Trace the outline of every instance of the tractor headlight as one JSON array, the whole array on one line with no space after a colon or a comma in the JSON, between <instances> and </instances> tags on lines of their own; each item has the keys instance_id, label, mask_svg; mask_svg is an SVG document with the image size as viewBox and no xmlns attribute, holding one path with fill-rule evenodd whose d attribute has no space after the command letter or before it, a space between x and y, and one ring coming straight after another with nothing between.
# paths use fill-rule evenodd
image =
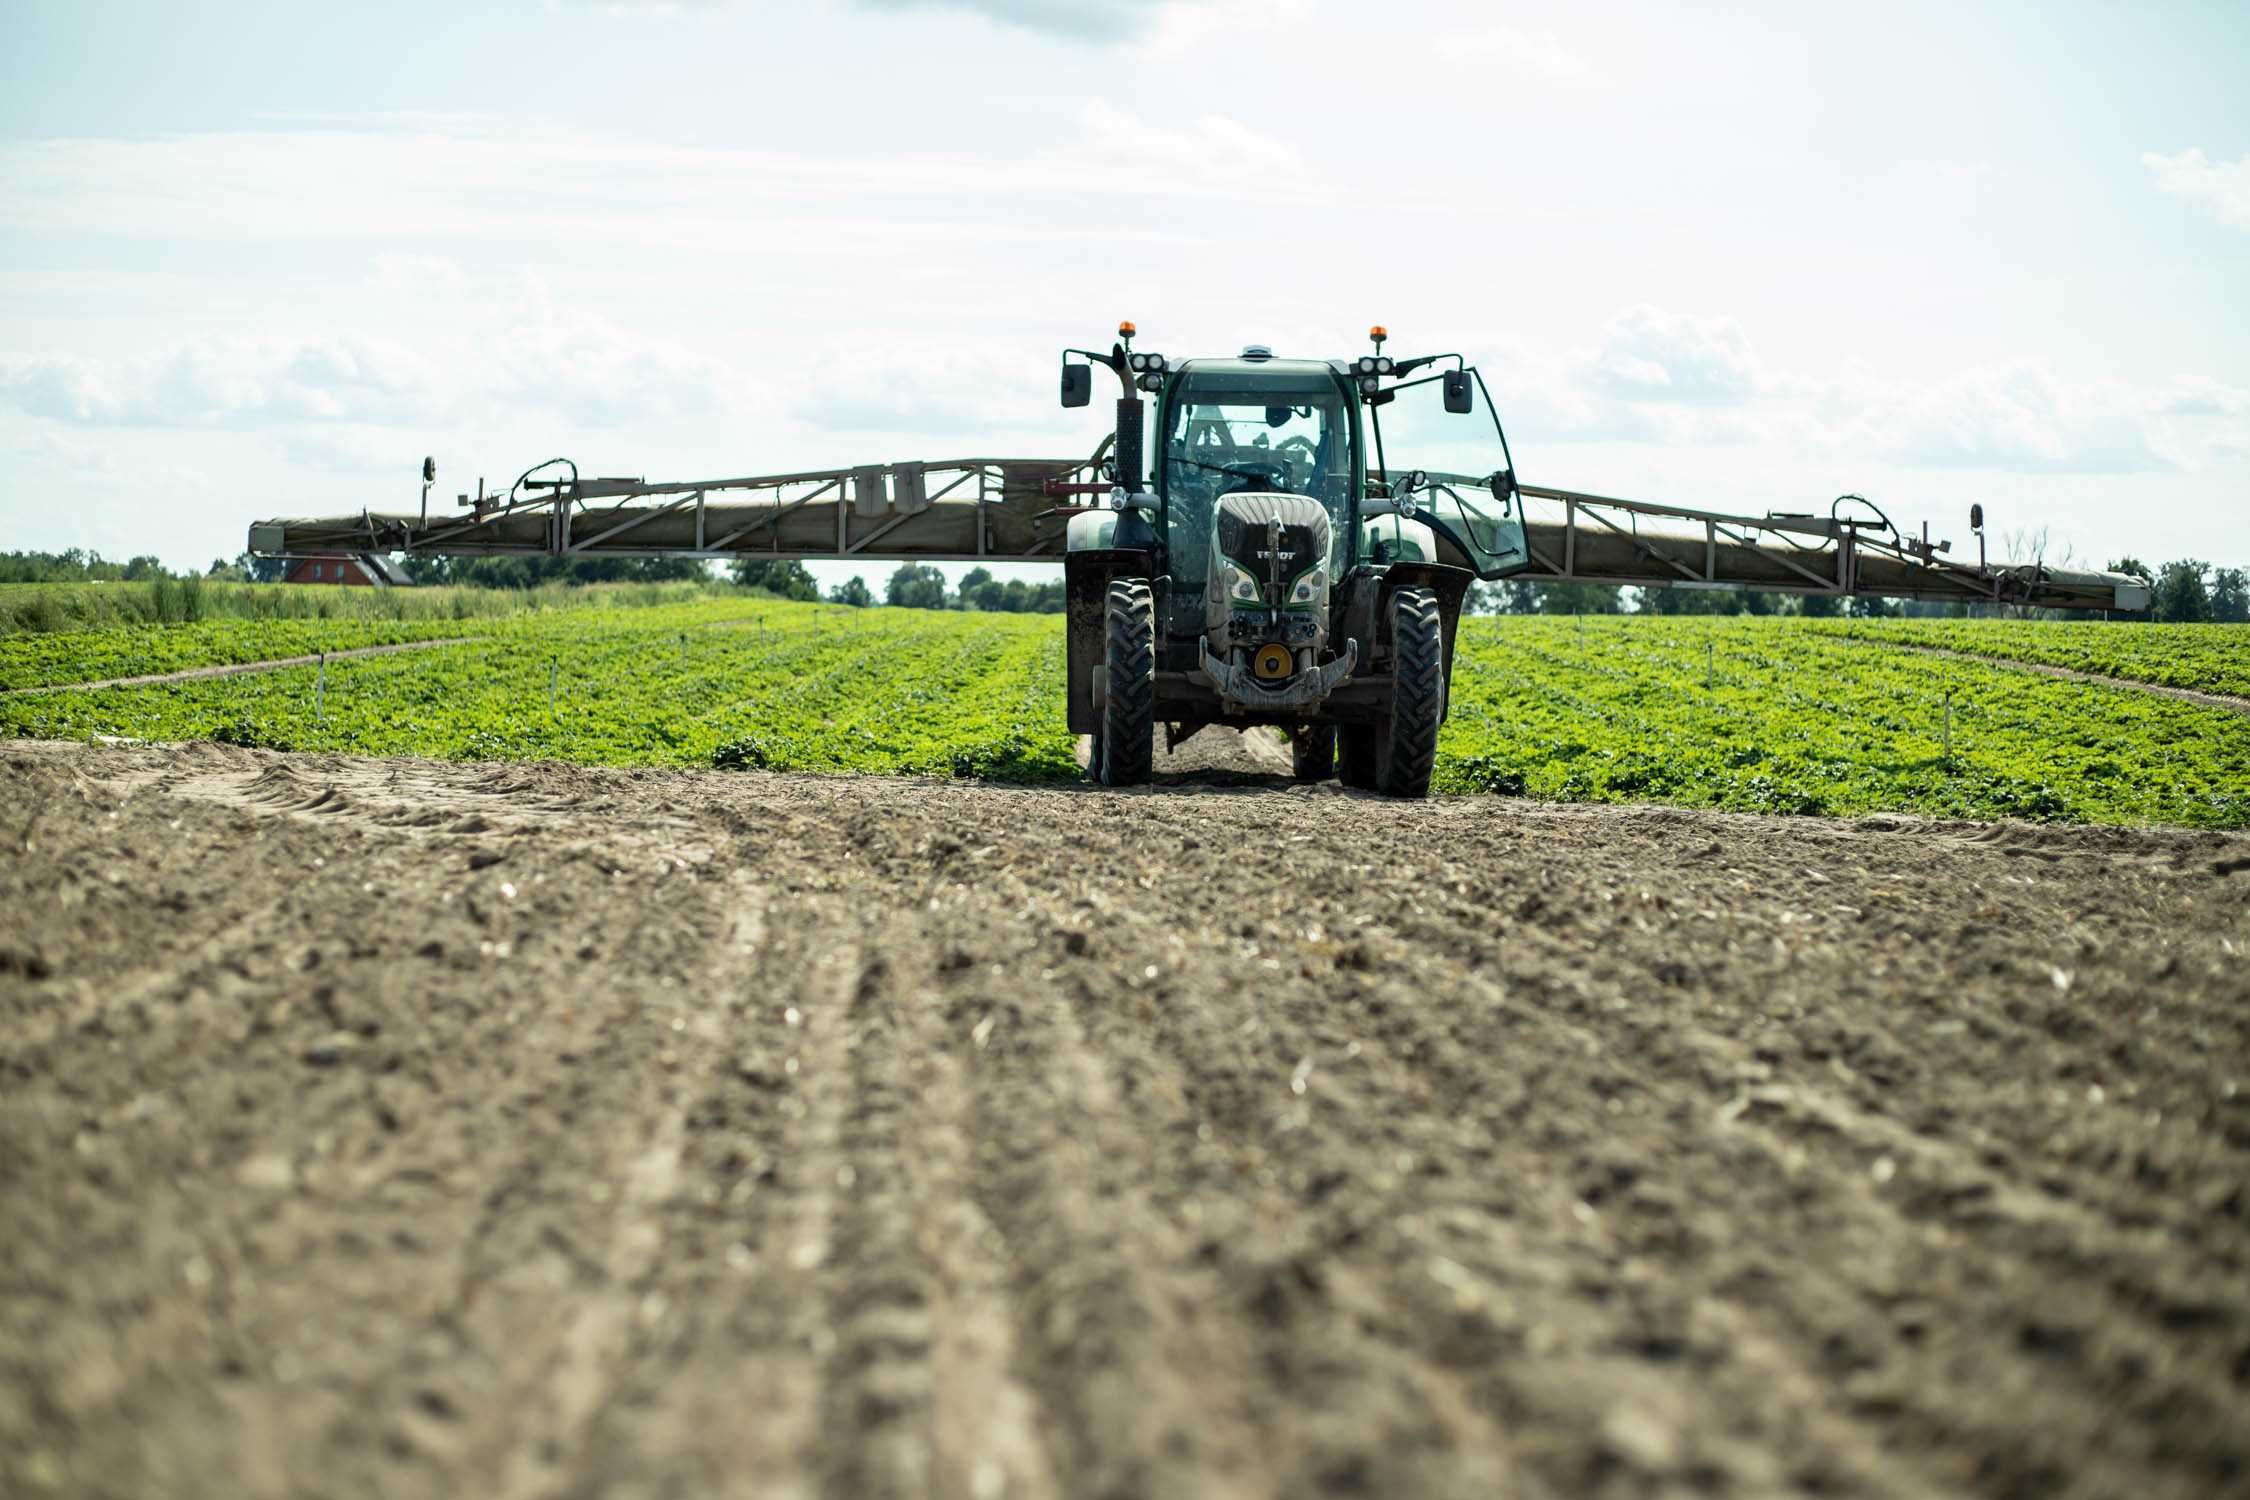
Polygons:
<instances>
[{"instance_id":1,"label":"tractor headlight","mask_svg":"<svg viewBox=\"0 0 2250 1500\"><path fill-rule=\"evenodd\" d=\"M1231 562L1222 563L1220 578L1222 589L1229 600L1236 603L1255 604L1259 602L1259 591L1255 579L1245 570Z\"/></svg>"},{"instance_id":2,"label":"tractor headlight","mask_svg":"<svg viewBox=\"0 0 2250 1500\"><path fill-rule=\"evenodd\" d=\"M1290 606L1310 606L1316 604L1327 585L1326 567L1317 567L1298 577L1293 586L1287 599Z\"/></svg>"}]
</instances>

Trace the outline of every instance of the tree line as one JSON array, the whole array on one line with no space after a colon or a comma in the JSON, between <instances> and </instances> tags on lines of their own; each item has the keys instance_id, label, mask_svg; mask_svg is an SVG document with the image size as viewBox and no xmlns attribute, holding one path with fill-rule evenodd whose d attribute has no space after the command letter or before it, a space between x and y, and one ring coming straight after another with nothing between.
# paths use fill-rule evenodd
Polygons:
<instances>
[{"instance_id":1,"label":"tree line","mask_svg":"<svg viewBox=\"0 0 2250 1500\"><path fill-rule=\"evenodd\" d=\"M2006 612L2001 606L1726 590L1648 589L1583 583L1539 584L1518 579L1473 587L1465 607L1472 613L1569 615L1586 614L1732 615L1870 618L1987 615ZM406 557L403 566L417 584L526 589L552 583L710 581L709 565L693 558L519 555L499 557ZM860 607L873 605L1018 613L1060 613L1066 605L1062 580L1001 582L985 567L972 568L954 589L934 564L902 563L887 579L881 599L858 575L826 591L828 602ZM2151 586L2151 607L2145 612L2113 612L2114 619L2159 622L2250 623L2250 572L2193 559L2173 560L2153 569L2134 557L2111 561L2108 570L2141 578ZM240 554L232 562L216 558L204 572L174 572L151 554L114 562L87 548L57 552L0 552L0 583L137 582L194 577L212 581L274 583L287 570L285 560ZM801 561L737 558L727 565L732 582L793 600L820 601L824 594Z\"/></svg>"},{"instance_id":2,"label":"tree line","mask_svg":"<svg viewBox=\"0 0 2250 1500\"><path fill-rule=\"evenodd\" d=\"M2008 614L2057 615L2061 612L1971 603L1791 594L1775 591L1666 588L1650 589L1582 583L1546 584L1511 579L1494 585L1476 585L1464 607L1472 613L1570 615L1589 614L1726 615L1883 618L1998 616ZM2147 611L2111 611L2107 619L2164 623L2250 623L2250 572L2242 568L2216 568L2198 559L2178 559L2153 570L2129 556L2109 564L2108 571L2136 576L2150 585L2151 603Z\"/></svg>"}]
</instances>

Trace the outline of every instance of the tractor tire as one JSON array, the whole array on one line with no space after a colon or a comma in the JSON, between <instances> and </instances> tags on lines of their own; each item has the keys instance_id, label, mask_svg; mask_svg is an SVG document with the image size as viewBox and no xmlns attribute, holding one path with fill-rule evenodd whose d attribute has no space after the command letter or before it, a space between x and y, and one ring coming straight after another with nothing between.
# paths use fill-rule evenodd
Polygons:
<instances>
[{"instance_id":1,"label":"tractor tire","mask_svg":"<svg viewBox=\"0 0 2250 1500\"><path fill-rule=\"evenodd\" d=\"M1289 735L1294 780L1301 783L1316 783L1328 780L1335 774L1336 746L1336 731L1332 725L1296 727Z\"/></svg>"},{"instance_id":2,"label":"tractor tire","mask_svg":"<svg viewBox=\"0 0 2250 1500\"><path fill-rule=\"evenodd\" d=\"M1378 726L1363 724L1346 724L1337 727L1337 777L1342 786L1360 790L1374 790L1376 783L1376 740Z\"/></svg>"},{"instance_id":3,"label":"tractor tire","mask_svg":"<svg viewBox=\"0 0 2250 1500\"><path fill-rule=\"evenodd\" d=\"M1389 797L1420 799L1428 795L1440 725L1445 715L1446 689L1442 616L1434 592L1423 587L1398 588L1391 600L1394 691L1388 726L1378 726L1375 735L1375 790Z\"/></svg>"},{"instance_id":4,"label":"tractor tire","mask_svg":"<svg viewBox=\"0 0 2250 1500\"><path fill-rule=\"evenodd\" d=\"M1111 787L1146 785L1152 774L1154 718L1155 626L1151 585L1146 579L1126 578L1111 581L1105 604L1106 680L1101 729L1095 740L1100 784Z\"/></svg>"}]
</instances>

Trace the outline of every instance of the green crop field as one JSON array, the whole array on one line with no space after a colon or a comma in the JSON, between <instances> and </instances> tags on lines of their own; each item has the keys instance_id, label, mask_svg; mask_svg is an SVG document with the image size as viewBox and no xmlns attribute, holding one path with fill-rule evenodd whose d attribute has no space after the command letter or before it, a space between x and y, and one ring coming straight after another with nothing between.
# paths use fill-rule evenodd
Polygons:
<instances>
[{"instance_id":1,"label":"green crop field","mask_svg":"<svg viewBox=\"0 0 2250 1500\"><path fill-rule=\"evenodd\" d=\"M2159 624L2088 621L2017 621L1978 619L1882 619L1808 621L1814 630L1870 641L1928 647L2046 665L2172 687L2250 698L2250 626L2235 624Z\"/></svg>"},{"instance_id":2,"label":"green crop field","mask_svg":"<svg viewBox=\"0 0 2250 1500\"><path fill-rule=\"evenodd\" d=\"M1052 782L1077 775L1063 716L1063 636L1059 618L798 605L735 594L637 607L549 608L461 619L239 620L0 637L0 683L16 689L412 639L468 637L457 644L330 662L323 674L311 666L136 687L0 695L0 735L218 741L275 748L486 759L556 758L609 764L914 773ZM2250 828L2250 716L2124 686L2065 681L2007 666L1899 648L1888 634L2028 661L2103 662L2107 673L2228 692L2240 674L2243 627L2147 627L1976 621L1848 622L1706 617L1498 618L1465 621L1437 786L1572 801L1649 801L1780 813L1907 813Z\"/></svg>"}]
</instances>

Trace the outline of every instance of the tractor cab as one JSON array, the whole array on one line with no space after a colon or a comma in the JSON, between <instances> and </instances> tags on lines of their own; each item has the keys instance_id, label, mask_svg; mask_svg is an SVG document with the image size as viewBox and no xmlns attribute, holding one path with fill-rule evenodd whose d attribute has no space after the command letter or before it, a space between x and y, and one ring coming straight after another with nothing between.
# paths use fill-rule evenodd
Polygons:
<instances>
[{"instance_id":1,"label":"tractor cab","mask_svg":"<svg viewBox=\"0 0 2250 1500\"><path fill-rule=\"evenodd\" d=\"M1072 516L1066 539L1072 729L1095 737L1095 774L1112 786L1146 779L1155 722L1175 741L1212 722L1287 729L1303 779L1324 779L1341 758L1341 780L1403 796L1426 794L1457 617L1470 584L1520 571L1529 559L1507 443L1476 371L1452 354L1397 361L1379 352L1353 360L1282 359L1255 345L1235 357L1182 361L1131 351L1128 324L1110 355L1065 351L1063 404L1089 404L1093 363L1106 364L1121 380L1109 505Z\"/></svg>"}]
</instances>

